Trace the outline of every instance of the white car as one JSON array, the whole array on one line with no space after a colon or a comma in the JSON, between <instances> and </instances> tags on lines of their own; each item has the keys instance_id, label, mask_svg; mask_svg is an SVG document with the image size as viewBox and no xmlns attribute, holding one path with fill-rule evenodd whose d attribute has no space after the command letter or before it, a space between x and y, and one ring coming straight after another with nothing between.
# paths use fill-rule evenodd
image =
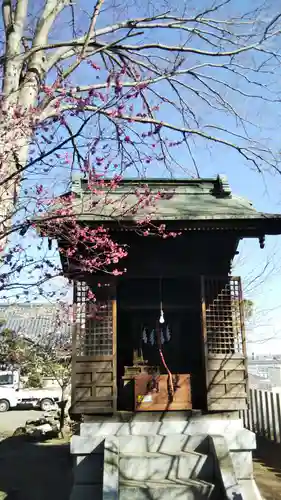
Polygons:
<instances>
[{"instance_id":1,"label":"white car","mask_svg":"<svg viewBox=\"0 0 281 500\"><path fill-rule=\"evenodd\" d=\"M51 409L56 403L60 401L59 391L53 390L49 390L41 389L43 390L31 389L19 389L4 387L0 387L0 412L5 412L10 409L18 407L24 405L31 405L39 408L43 411L47 411Z\"/></svg>"}]
</instances>

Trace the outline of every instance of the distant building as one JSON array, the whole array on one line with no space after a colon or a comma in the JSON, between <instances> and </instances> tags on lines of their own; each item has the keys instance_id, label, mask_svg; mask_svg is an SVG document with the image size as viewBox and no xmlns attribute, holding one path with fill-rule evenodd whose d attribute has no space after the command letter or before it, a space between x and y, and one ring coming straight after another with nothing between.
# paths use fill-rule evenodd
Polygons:
<instances>
[{"instance_id":1,"label":"distant building","mask_svg":"<svg viewBox=\"0 0 281 500\"><path fill-rule=\"evenodd\" d=\"M270 380L265 378L260 377L249 373L249 387L250 389L265 390L271 391L272 389L272 384Z\"/></svg>"},{"instance_id":2,"label":"distant building","mask_svg":"<svg viewBox=\"0 0 281 500\"><path fill-rule=\"evenodd\" d=\"M0 336L3 329L8 329L21 336L34 342L46 342L64 345L70 341L71 331L71 322L66 310L56 304L29 304L9 305L1 303L0 306Z\"/></svg>"},{"instance_id":3,"label":"distant building","mask_svg":"<svg viewBox=\"0 0 281 500\"><path fill-rule=\"evenodd\" d=\"M249 382L250 380L250 376L256 377L256 381L258 378L260 381L269 382L272 386L272 387L281 385L281 358L278 356L272 356L269 358L254 358L256 359L248 358L248 364Z\"/></svg>"}]
</instances>

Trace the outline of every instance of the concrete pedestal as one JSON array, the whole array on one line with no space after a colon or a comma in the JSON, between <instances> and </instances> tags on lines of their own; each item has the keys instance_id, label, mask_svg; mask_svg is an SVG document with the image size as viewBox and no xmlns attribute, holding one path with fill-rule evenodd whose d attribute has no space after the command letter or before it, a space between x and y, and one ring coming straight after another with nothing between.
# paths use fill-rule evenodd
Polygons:
<instances>
[{"instance_id":1,"label":"concrete pedestal","mask_svg":"<svg viewBox=\"0 0 281 500\"><path fill-rule=\"evenodd\" d=\"M261 499L253 478L252 450L256 448L255 434L243 428L242 420L234 413L227 413L189 417L184 413L170 413L166 415L155 413L140 413L133 416L95 417L92 422L81 424L80 435L71 437L71 452L75 459L74 484L71 500L105 500L155 498L168 498L195 499L195 498L257 500Z\"/></svg>"}]
</instances>

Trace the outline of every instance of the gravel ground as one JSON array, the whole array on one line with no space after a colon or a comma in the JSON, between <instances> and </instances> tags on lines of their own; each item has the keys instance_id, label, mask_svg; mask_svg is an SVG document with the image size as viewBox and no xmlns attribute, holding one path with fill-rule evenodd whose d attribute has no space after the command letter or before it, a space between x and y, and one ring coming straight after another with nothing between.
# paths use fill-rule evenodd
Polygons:
<instances>
[{"instance_id":1,"label":"gravel ground","mask_svg":"<svg viewBox=\"0 0 281 500\"><path fill-rule=\"evenodd\" d=\"M68 443L62 440L53 440L47 443L39 444L27 442L19 437L11 437L4 440L0 443L0 500L69 500L72 483L72 461Z\"/></svg>"},{"instance_id":2,"label":"gravel ground","mask_svg":"<svg viewBox=\"0 0 281 500\"><path fill-rule=\"evenodd\" d=\"M47 500L54 493L53 485L51 490L46 487L54 473L56 486L55 491L60 492L56 498L60 500L67 500L71 485L71 459L68 448L62 441L46 446L37 446L27 443L18 447L16 438L11 438L0 444L0 500L4 499L36 500L40 499ZM254 474L259 488L265 500L281 500L281 444L277 445L262 438L258 438L258 449L255 453ZM0 413L0 438L12 435L16 428L25 425L26 420L39 418L43 413L33 409L28 410L16 410ZM38 484L31 496L31 485L26 481L26 477L30 475L30 470L34 470L38 465ZM61 473L55 474L62 468L67 482L61 488ZM15 468L15 459L18 467ZM16 471L12 475L11 470Z\"/></svg>"},{"instance_id":3,"label":"gravel ground","mask_svg":"<svg viewBox=\"0 0 281 500\"><path fill-rule=\"evenodd\" d=\"M23 409L25 410L12 410L4 413L0 413L0 500L48 500L51 498L54 500L68 500L72 484L72 459L69 448L69 438L61 439L55 439L42 443L38 443L26 440L20 436L13 436L14 431L19 427L24 426L27 420L39 418L43 413L42 411Z\"/></svg>"},{"instance_id":4,"label":"gravel ground","mask_svg":"<svg viewBox=\"0 0 281 500\"><path fill-rule=\"evenodd\" d=\"M0 413L0 435L11 435L15 430L17 428L25 425L26 421L30 419L34 419L39 418L43 412L32 409L28 410L13 410L6 412Z\"/></svg>"}]
</instances>

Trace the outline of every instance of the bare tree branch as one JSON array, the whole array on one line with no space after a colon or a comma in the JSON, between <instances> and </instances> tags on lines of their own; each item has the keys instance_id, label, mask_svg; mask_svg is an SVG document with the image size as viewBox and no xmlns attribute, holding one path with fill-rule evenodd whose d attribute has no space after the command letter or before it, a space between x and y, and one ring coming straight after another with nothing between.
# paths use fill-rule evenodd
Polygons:
<instances>
[{"instance_id":1,"label":"bare tree branch","mask_svg":"<svg viewBox=\"0 0 281 500\"><path fill-rule=\"evenodd\" d=\"M200 177L200 150L214 146L215 155L220 145L237 154L259 173L270 170L280 174L280 157L278 140L271 131L277 127L281 97L279 82L281 57L280 44L281 15L271 1L267 5L258 0L252 8L237 6L236 0L207 0L202 8L195 3L177 7L171 3L168 11L159 13L159 6L155 5L147 10L142 4L137 11L121 4L115 8L101 0L96 0L86 13L81 1L61 0L43 0L34 8L34 2L1 0L5 41L0 57L3 76L0 117L0 247L6 246L7 236L11 240L34 215L47 208L47 185L51 190L50 199L68 183L74 170L87 175L117 177L129 170L144 178L152 167L170 176L180 171ZM6 273L10 284L27 251ZM263 118L269 113L276 118L269 123Z\"/></svg>"},{"instance_id":2,"label":"bare tree branch","mask_svg":"<svg viewBox=\"0 0 281 500\"><path fill-rule=\"evenodd\" d=\"M94 35L96 23L103 4L105 0L97 0L97 1L94 8L92 17L88 32L85 39L85 42L82 49L80 57L82 59L84 58L88 45L91 39L94 38Z\"/></svg>"}]
</instances>

